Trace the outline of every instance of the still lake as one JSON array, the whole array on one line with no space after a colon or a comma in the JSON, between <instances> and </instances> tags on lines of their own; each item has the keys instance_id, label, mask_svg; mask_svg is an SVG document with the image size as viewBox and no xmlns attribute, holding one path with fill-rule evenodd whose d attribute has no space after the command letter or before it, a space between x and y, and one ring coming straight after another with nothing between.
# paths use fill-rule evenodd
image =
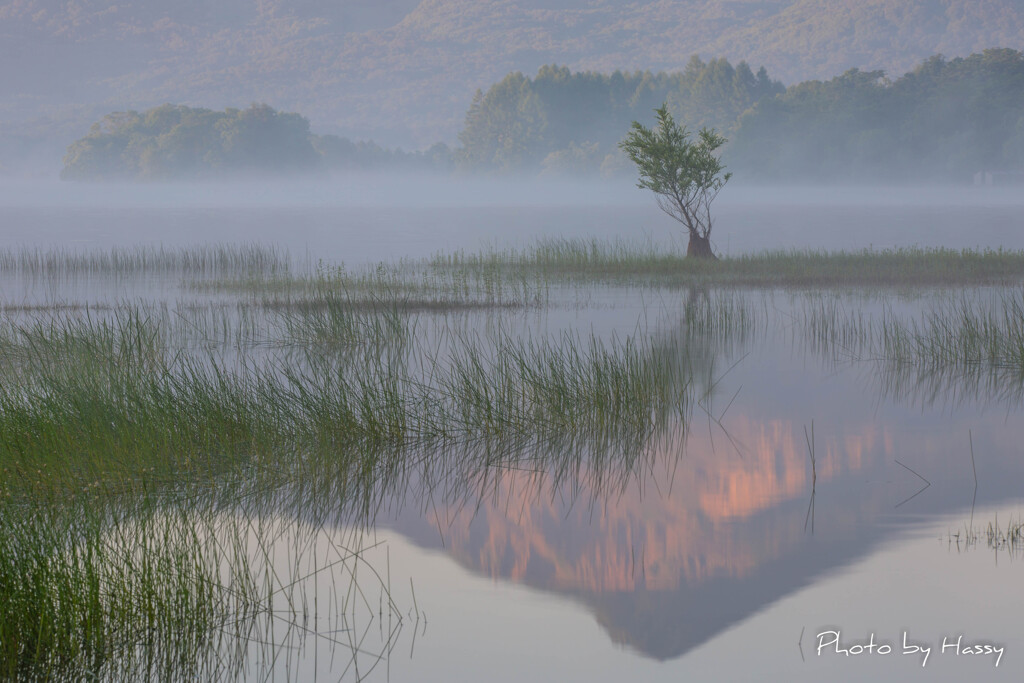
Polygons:
<instances>
[{"instance_id":1,"label":"still lake","mask_svg":"<svg viewBox=\"0 0 1024 683\"><path fill-rule=\"evenodd\" d=\"M384 577L405 618L397 631L369 608L362 623L334 623L330 572L309 578L309 595L323 596L309 616L311 636L271 638L276 648L256 647L250 676L276 680L506 681L989 680L1019 680L1024 672L1022 547L988 541L986 528L1024 520L1024 390L1021 377L886 367L859 353L822 349L794 322L818 292L771 290L728 293L759 314L743 333L689 352L699 369L692 419L641 445L640 466L607 472L582 454L572 472L499 467L482 475L418 473L399 490L383 491L372 519L337 518L319 531L320 558L357 537L364 563ZM542 238L622 239L680 246L679 229L644 196L600 185L530 186L511 196L493 184L382 186L364 181L339 186L103 187L8 183L0 186L0 248L61 248L74 253L118 246L253 243L285 248L300 268L343 263L348 267L485 248L527 247ZM993 189L740 189L720 201L715 232L718 253L732 255L768 249L858 250L914 246L1024 249L1024 196ZM531 338L571 331L607 339L644 329L670 349L687 346L678 315L690 293L624 285L557 291L545 309L502 314L501 325ZM44 282L4 278L0 298L5 307L49 301L91 304L130 299L191 303L206 296L172 282L101 281ZM885 307L914 314L962 294L942 289L892 292L828 292L844 309L876 313ZM485 330L496 318L481 312L458 323ZM305 518L300 506L278 525ZM308 503L321 511L333 502L322 498ZM963 654L968 646L982 645L983 655Z\"/></svg>"},{"instance_id":2,"label":"still lake","mask_svg":"<svg viewBox=\"0 0 1024 683\"><path fill-rule=\"evenodd\" d=\"M355 263L428 256L439 251L476 250L485 245L525 246L542 237L622 239L668 245L681 243L679 226L659 212L649 194L617 183L501 183L494 181L430 182L419 179L381 181L365 178L333 184L115 185L78 185L25 181L0 181L0 237L5 245L50 245L106 247L127 244L195 245L222 242L256 242L286 246L294 255ZM730 255L774 249L848 249L930 246L953 248L1024 248L1021 218L1024 196L1019 188L729 188L716 203L715 246L720 254Z\"/></svg>"}]
</instances>

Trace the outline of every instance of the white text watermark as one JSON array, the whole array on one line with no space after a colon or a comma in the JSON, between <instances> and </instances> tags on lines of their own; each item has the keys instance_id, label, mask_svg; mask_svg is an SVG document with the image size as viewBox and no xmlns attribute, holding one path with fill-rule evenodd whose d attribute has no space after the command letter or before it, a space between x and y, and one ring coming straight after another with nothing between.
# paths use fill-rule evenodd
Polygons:
<instances>
[{"instance_id":1,"label":"white text watermark","mask_svg":"<svg viewBox=\"0 0 1024 683\"><path fill-rule=\"evenodd\" d=\"M962 634L943 636L940 642L917 642L904 630L896 640L888 640L877 638L875 633L870 633L866 639L844 641L841 630L825 630L816 635L816 653L818 657L829 656L918 656L922 667L926 666L933 655L944 657L991 657L995 666L998 667L1004 654L1004 645L971 639Z\"/></svg>"}]
</instances>

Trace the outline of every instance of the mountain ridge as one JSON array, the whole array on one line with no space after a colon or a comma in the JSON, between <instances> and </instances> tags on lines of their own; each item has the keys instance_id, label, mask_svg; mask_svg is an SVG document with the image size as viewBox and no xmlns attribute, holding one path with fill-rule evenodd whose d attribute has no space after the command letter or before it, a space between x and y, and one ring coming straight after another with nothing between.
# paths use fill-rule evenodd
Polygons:
<instances>
[{"instance_id":1,"label":"mountain ridge","mask_svg":"<svg viewBox=\"0 0 1024 683\"><path fill-rule=\"evenodd\" d=\"M964 55L994 46L1024 48L1024 5L1014 0L660 0L642 2L559 0L352 0L338 4L319 0L227 0L217 5L189 0L171 6L139 0L0 0L0 120L18 121L84 107L82 134L98 112L146 108L169 102L220 108L258 102L307 115L318 130L408 146L426 146L438 140L453 142L474 94L513 71L532 73L545 64L563 64L574 70L678 70L695 54L763 65L786 84L813 78L829 78L850 68L881 69L897 77L932 54Z\"/></svg>"}]
</instances>

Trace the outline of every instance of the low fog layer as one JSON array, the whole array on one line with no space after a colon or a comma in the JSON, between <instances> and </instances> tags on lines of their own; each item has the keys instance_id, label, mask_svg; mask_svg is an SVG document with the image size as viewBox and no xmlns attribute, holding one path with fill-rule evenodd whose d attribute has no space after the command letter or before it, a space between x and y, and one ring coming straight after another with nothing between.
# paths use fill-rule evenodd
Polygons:
<instances>
[{"instance_id":1,"label":"low fog layer","mask_svg":"<svg viewBox=\"0 0 1024 683\"><path fill-rule=\"evenodd\" d=\"M610 206L655 207L653 194L636 186L636 177L596 178L549 177L523 178L372 172L341 174L329 177L303 177L292 180L254 179L231 181L148 183L70 183L52 179L0 179L0 208L44 208L48 207L181 208L310 207L362 208L555 207L581 208ZM715 209L744 206L900 207L940 208L947 207L1024 207L1024 194L1018 186L918 185L774 185L733 180L728 184L715 203Z\"/></svg>"},{"instance_id":2,"label":"low fog layer","mask_svg":"<svg viewBox=\"0 0 1024 683\"><path fill-rule=\"evenodd\" d=\"M628 179L500 178L398 173L344 173L331 177L303 176L293 179L249 179L224 181L151 183L139 182L74 183L55 180L0 180L0 207L28 207L64 206L68 207L201 208L290 207L383 208L529 206L589 206L642 205L650 202L650 196Z\"/></svg>"},{"instance_id":3,"label":"low fog layer","mask_svg":"<svg viewBox=\"0 0 1024 683\"><path fill-rule=\"evenodd\" d=\"M27 245L83 249L139 244L181 245L252 242L285 247L296 257L354 264L494 247L523 247L551 238L615 240L686 250L683 227L657 209L652 193L637 189L631 181L589 181L458 179L378 174L349 176L317 181L180 184L84 184L25 181L0 181L0 209L6 217L0 247ZM859 249L910 246L1024 249L1024 194L1011 188L933 186L912 188L876 187L781 188L729 184L716 202L713 244L721 256L780 249Z\"/></svg>"}]
</instances>

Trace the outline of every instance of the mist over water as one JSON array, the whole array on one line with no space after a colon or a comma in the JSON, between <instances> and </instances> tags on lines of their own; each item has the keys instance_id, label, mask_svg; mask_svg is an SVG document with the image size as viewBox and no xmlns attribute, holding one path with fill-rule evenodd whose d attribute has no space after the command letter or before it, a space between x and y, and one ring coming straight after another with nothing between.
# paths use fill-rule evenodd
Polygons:
<instances>
[{"instance_id":1,"label":"mist over water","mask_svg":"<svg viewBox=\"0 0 1024 683\"><path fill-rule=\"evenodd\" d=\"M515 179L368 174L302 180L161 184L83 184L52 181L0 181L0 212L3 228L0 238L5 245L105 247L130 244L188 245L231 242L256 242L281 246L298 256L309 253L319 259L350 264L429 256L441 250L522 247L544 238L618 239L686 249L683 228L657 208L649 192L638 190L632 180ZM856 250L917 246L954 248L1024 248L1024 194L1013 188L937 187L769 187L734 183L725 189L716 206L716 222L712 238L718 254L730 256L767 250Z\"/></svg>"},{"instance_id":2,"label":"mist over water","mask_svg":"<svg viewBox=\"0 0 1024 683\"><path fill-rule=\"evenodd\" d=\"M382 576L391 576L408 627L403 633L371 624L385 644L400 643L386 676L391 680L620 680L749 679L769 669L793 680L863 680L871 663L841 669L830 659L803 664L794 646L800 633L828 623L893 639L904 623L923 641L940 642L945 628L968 629L971 636L1019 644L1015 622L956 607L974 580L1017 613L1016 574L1003 563L993 570L982 536L973 536L970 572L944 539L962 524L977 526L1020 510L1020 382L984 366L940 368L874 362L873 336L837 335L891 315L910 327L957 296L982 313L1019 294L1017 287L896 290L703 287L646 279L655 258L606 281L599 266L581 281L510 264L506 271L463 265L429 279L381 266L379 280L346 279L360 268L324 269L306 283L302 280L319 261L357 266L490 247L528 247L545 238L638 242L685 250L684 230L629 181L524 180L368 175L288 182L99 185L30 182L0 184L0 248L17 255L20 246L57 264L12 271L0 285L8 328L23 336L139 311L139 320L162 325L175 354L221 354L226 367L267 371L268 382L292 367L310 391L341 367L400 371L405 357L418 387L428 358L442 358L429 377L456 366L464 339L486 339L481 358L509 343L520 354L534 342L576 359L591 336L626 354L629 339L641 339L637 363L660 362L657 378L686 366L692 410L667 419L638 449L602 450L586 425L574 434L584 442L578 453L557 440L512 450L494 467L473 468L471 447L401 452L395 463L423 465L393 480L368 478L377 517L358 517L359 495L338 493L328 471L301 471L256 497L275 508L274 526L287 541L306 520L325 524L312 541L337 550L337 535L350 524L369 525L376 554L361 556ZM910 246L1024 249L1024 199L1002 188L768 187L733 184L716 205L715 250L725 257L766 250L861 250ZM125 246L129 261L154 245L201 253L204 245L265 245L288 251L296 270L240 266L190 275L187 268L89 270L87 257ZM335 653L324 644L278 662L259 651L259 634L244 661L286 677L337 679ZM343 327L376 317L366 301L395 302L398 327ZM321 547L292 544L271 559L282 567L321 559ZM932 666L932 680L967 680L990 663ZM927 567L931 582L888 583L896 568L915 561ZM313 621L331 638L336 632L337 607L314 599ZM327 569L294 590L306 596L334 594ZM476 302L503 281L511 307ZM465 375L474 390L503 385L500 375ZM883 675L916 671L917 662L888 663ZM868 582L878 589L870 615L861 611ZM294 467L294 450L286 450L271 470ZM329 390L322 405L334 407L347 389ZM974 452L980 486L974 500L970 486ZM501 664L513 650L529 652L522 663ZM346 450L330 447L323 462L333 465ZM60 261L86 255L81 271ZM949 598L935 609L933 584ZM374 392L382 374L360 385ZM747 646L758 658L734 656ZM371 594L367 612L381 609ZM459 393L452 406L471 404Z\"/></svg>"}]
</instances>

